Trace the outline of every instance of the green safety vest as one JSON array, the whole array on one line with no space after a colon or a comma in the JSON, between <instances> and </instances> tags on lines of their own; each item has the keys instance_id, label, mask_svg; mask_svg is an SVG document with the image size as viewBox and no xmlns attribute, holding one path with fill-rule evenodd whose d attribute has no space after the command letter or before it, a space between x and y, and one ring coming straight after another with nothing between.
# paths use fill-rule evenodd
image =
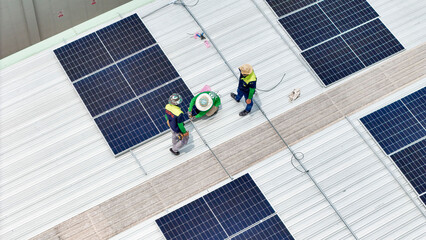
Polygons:
<instances>
[{"instance_id":1,"label":"green safety vest","mask_svg":"<svg viewBox=\"0 0 426 240\"><path fill-rule=\"evenodd\" d=\"M240 78L247 84L249 84L251 82L256 81L256 76L253 70L252 73L243 78Z\"/></svg>"},{"instance_id":2,"label":"green safety vest","mask_svg":"<svg viewBox=\"0 0 426 240\"><path fill-rule=\"evenodd\" d=\"M173 114L173 115L178 116L181 114L183 114L183 112L180 107L170 104L167 104L165 108L167 110Z\"/></svg>"}]
</instances>

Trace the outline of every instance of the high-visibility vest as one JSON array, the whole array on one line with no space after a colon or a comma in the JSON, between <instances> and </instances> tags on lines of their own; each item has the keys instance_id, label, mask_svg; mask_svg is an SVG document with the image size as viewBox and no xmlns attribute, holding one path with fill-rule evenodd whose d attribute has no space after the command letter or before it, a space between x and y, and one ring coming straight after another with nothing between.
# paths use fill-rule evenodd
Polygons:
<instances>
[{"instance_id":1,"label":"high-visibility vest","mask_svg":"<svg viewBox=\"0 0 426 240\"><path fill-rule=\"evenodd\" d=\"M181 114L183 114L183 112L180 107L170 104L167 104L165 108L165 109L171 113L175 116L177 117L178 116Z\"/></svg>"},{"instance_id":2,"label":"high-visibility vest","mask_svg":"<svg viewBox=\"0 0 426 240\"><path fill-rule=\"evenodd\" d=\"M256 76L253 70L252 73L245 77L241 78L246 84L250 84L249 83L257 80Z\"/></svg>"}]
</instances>

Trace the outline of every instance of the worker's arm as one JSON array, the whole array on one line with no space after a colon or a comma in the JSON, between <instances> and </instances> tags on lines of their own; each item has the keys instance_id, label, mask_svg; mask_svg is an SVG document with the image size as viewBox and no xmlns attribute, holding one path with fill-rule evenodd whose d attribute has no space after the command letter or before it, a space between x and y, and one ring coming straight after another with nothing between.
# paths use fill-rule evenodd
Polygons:
<instances>
[{"instance_id":1,"label":"worker's arm","mask_svg":"<svg viewBox=\"0 0 426 240\"><path fill-rule=\"evenodd\" d=\"M195 118L199 118L205 115L208 111L202 111L204 112L199 112L195 117Z\"/></svg>"},{"instance_id":2,"label":"worker's arm","mask_svg":"<svg viewBox=\"0 0 426 240\"><path fill-rule=\"evenodd\" d=\"M192 99L189 106L188 113L191 113L194 105L195 105L196 100L199 94L200 96L200 94L202 93L198 94L192 98Z\"/></svg>"},{"instance_id":3,"label":"worker's arm","mask_svg":"<svg viewBox=\"0 0 426 240\"><path fill-rule=\"evenodd\" d=\"M183 114L180 114L178 117L177 122L178 122L177 124L181 132L181 133L185 134L187 132L184 126L183 119Z\"/></svg>"},{"instance_id":4,"label":"worker's arm","mask_svg":"<svg viewBox=\"0 0 426 240\"><path fill-rule=\"evenodd\" d=\"M165 118L167 122L169 120L167 114L165 114Z\"/></svg>"},{"instance_id":5,"label":"worker's arm","mask_svg":"<svg viewBox=\"0 0 426 240\"><path fill-rule=\"evenodd\" d=\"M255 92L255 88L250 88L249 91L248 99L252 99Z\"/></svg>"}]
</instances>

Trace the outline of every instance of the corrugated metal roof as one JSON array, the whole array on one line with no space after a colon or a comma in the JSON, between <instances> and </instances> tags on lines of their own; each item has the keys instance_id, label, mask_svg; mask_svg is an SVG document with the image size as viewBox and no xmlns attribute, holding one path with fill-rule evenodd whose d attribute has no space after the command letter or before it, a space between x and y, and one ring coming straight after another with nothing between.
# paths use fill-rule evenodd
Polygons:
<instances>
[{"instance_id":1,"label":"corrugated metal roof","mask_svg":"<svg viewBox=\"0 0 426 240\"><path fill-rule=\"evenodd\" d=\"M194 157L208 149L194 132L189 145L177 159L169 153L170 136L165 134L133 150L137 159L128 154L115 158L55 57L52 48L5 69L0 72L1 106L1 138L0 235L11 239L31 237L51 227ZM272 118L307 101L325 91L292 50L294 46L282 30L281 34L291 44L287 46L252 2L240 0L222 2L202 0L191 10L205 28L231 66L236 70L239 65L249 62L254 65L259 81L259 88L268 89L278 82L284 71L287 75L284 82L271 92L258 94L258 101L268 116ZM142 19L189 87L194 92L208 84L223 95L223 107L216 117L196 122L203 136L212 147L216 146L266 121L259 111L255 111L247 117L241 119L237 114L244 106L234 103L228 95L236 88L236 80L214 48L208 48L187 34L201 30L186 11L181 6L169 6ZM368 165L361 159L351 159L357 150L352 150L341 158L329 159L334 150L322 151L325 146L337 144L345 134L336 133L336 137L316 142L317 149L307 148L306 152L322 157L323 164L308 162L325 190L336 202L361 236L381 236L387 228L379 224L369 225L371 221L408 216L416 224L422 221L414 221L418 215L400 195L391 191L382 181L392 182L385 170L374 162ZM348 234L310 180L291 169L289 165L284 179L266 180L269 175L256 177L256 181L263 182L260 187L278 210L283 221L290 226L290 231L301 238L308 238L317 235L345 238ZM387 1L376 0L369 1L380 15L382 20L408 50L424 42L425 36L426 9L424 1ZM362 180L381 179L373 186L359 184L350 189L358 188L359 200L354 204L336 181L343 181L346 187L358 181L344 176L348 168L358 172L375 166L374 171ZM388 193L397 201L392 206L370 205L361 196L373 194L377 200ZM347 140L348 148L355 142L359 151L368 152L346 123L340 123L336 132L351 133L353 138ZM170 2L165 0L155 2L136 10L142 16ZM302 88L302 97L292 104L288 103L286 95L295 87ZM255 0L271 20L279 27L269 7L262 0ZM263 170L256 170L253 174L267 172L269 160L261 165ZM382 216L369 213L372 208L382 209ZM348 157L355 162L351 165L333 165L345 162ZM391 210L403 205L405 210L397 211ZM386 186L382 192L370 191ZM389 220L390 227L397 223ZM145 170L139 168L138 160ZM309 191L300 191L301 186ZM106 23L89 32L103 27ZM193 134L192 126L187 126Z\"/></svg>"}]
</instances>

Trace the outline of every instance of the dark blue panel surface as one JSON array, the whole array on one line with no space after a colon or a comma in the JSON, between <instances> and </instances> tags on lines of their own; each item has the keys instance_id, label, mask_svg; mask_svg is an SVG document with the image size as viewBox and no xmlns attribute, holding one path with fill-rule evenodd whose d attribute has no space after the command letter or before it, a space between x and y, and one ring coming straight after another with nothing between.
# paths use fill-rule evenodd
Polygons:
<instances>
[{"instance_id":1,"label":"dark blue panel surface","mask_svg":"<svg viewBox=\"0 0 426 240\"><path fill-rule=\"evenodd\" d=\"M326 0L319 3L319 5L321 8L327 15L342 33L362 24L379 16L366 0Z\"/></svg>"},{"instance_id":2,"label":"dark blue panel surface","mask_svg":"<svg viewBox=\"0 0 426 240\"><path fill-rule=\"evenodd\" d=\"M114 62L113 61L108 53L95 33L89 35L75 41L53 51L57 57L71 81L76 80L95 71L100 69Z\"/></svg>"},{"instance_id":3,"label":"dark blue panel surface","mask_svg":"<svg viewBox=\"0 0 426 240\"><path fill-rule=\"evenodd\" d=\"M214 239L224 239L228 237L211 211L203 199L200 198L161 218L156 220L157 225L159 226L167 240L197 239L201 240Z\"/></svg>"},{"instance_id":4,"label":"dark blue panel surface","mask_svg":"<svg viewBox=\"0 0 426 240\"><path fill-rule=\"evenodd\" d=\"M239 178L212 192L203 197L216 217L224 228L228 235L232 235L274 213L274 210L254 182L249 174L247 174Z\"/></svg>"},{"instance_id":5,"label":"dark blue panel surface","mask_svg":"<svg viewBox=\"0 0 426 240\"><path fill-rule=\"evenodd\" d=\"M129 58L122 61L117 64L136 93L138 95L161 85L179 76L177 72L159 46L156 45L148 49Z\"/></svg>"},{"instance_id":6,"label":"dark blue panel surface","mask_svg":"<svg viewBox=\"0 0 426 240\"><path fill-rule=\"evenodd\" d=\"M400 51L404 49L404 48L399 42L392 34L384 25L379 19L377 19L372 21L349 32L342 35L343 38L351 48L358 56L365 65L368 66L379 61Z\"/></svg>"},{"instance_id":7,"label":"dark blue panel surface","mask_svg":"<svg viewBox=\"0 0 426 240\"><path fill-rule=\"evenodd\" d=\"M421 196L420 197L421 201L425 204L423 205L426 205L426 194L425 194Z\"/></svg>"},{"instance_id":8,"label":"dark blue panel surface","mask_svg":"<svg viewBox=\"0 0 426 240\"><path fill-rule=\"evenodd\" d=\"M361 121L383 149L388 154L392 153L397 150L425 136L426 136L426 131L408 110L401 101L397 101L362 118Z\"/></svg>"},{"instance_id":9,"label":"dark blue panel surface","mask_svg":"<svg viewBox=\"0 0 426 240\"><path fill-rule=\"evenodd\" d=\"M184 119L187 120L188 116L186 113L188 109L191 100L193 96L191 92L183 81L182 79L178 79L148 94L144 95L140 98L147 111L150 115L156 125L160 130L161 133L169 128L166 123L164 115L165 115L165 107L168 102L168 99L172 93L178 93L182 96L183 102L179 105L184 113Z\"/></svg>"},{"instance_id":10,"label":"dark blue panel surface","mask_svg":"<svg viewBox=\"0 0 426 240\"><path fill-rule=\"evenodd\" d=\"M276 14L279 17L287 14L316 2L316 0L266 0L268 4L269 4Z\"/></svg>"},{"instance_id":11,"label":"dark blue panel surface","mask_svg":"<svg viewBox=\"0 0 426 240\"><path fill-rule=\"evenodd\" d=\"M95 121L114 153L117 154L146 140L158 134L159 132L147 114L138 100L135 100L95 119Z\"/></svg>"},{"instance_id":12,"label":"dark blue panel surface","mask_svg":"<svg viewBox=\"0 0 426 240\"><path fill-rule=\"evenodd\" d=\"M104 28L96 32L112 56L116 61L134 53L155 43L157 43L136 13L130 16Z\"/></svg>"},{"instance_id":13,"label":"dark blue panel surface","mask_svg":"<svg viewBox=\"0 0 426 240\"><path fill-rule=\"evenodd\" d=\"M407 107L410 111L423 126L425 129L426 127L426 87L425 87L410 95L402 99L403 102Z\"/></svg>"},{"instance_id":14,"label":"dark blue panel surface","mask_svg":"<svg viewBox=\"0 0 426 240\"><path fill-rule=\"evenodd\" d=\"M79 81L74 83L74 86L93 117L100 114L133 98L136 97L116 66L114 65Z\"/></svg>"},{"instance_id":15,"label":"dark blue panel surface","mask_svg":"<svg viewBox=\"0 0 426 240\"><path fill-rule=\"evenodd\" d=\"M236 240L290 240L294 239L280 219L276 214L275 216L257 225L231 239Z\"/></svg>"},{"instance_id":16,"label":"dark blue panel surface","mask_svg":"<svg viewBox=\"0 0 426 240\"><path fill-rule=\"evenodd\" d=\"M402 150L390 156L398 167L418 193L419 194L426 192L426 140L423 140Z\"/></svg>"},{"instance_id":17,"label":"dark blue panel surface","mask_svg":"<svg viewBox=\"0 0 426 240\"><path fill-rule=\"evenodd\" d=\"M360 60L356 56L342 39L341 37L338 37L306 51L301 53L302 55L317 74L326 86L357 71L365 67Z\"/></svg>"},{"instance_id":18,"label":"dark blue panel surface","mask_svg":"<svg viewBox=\"0 0 426 240\"><path fill-rule=\"evenodd\" d=\"M315 45L340 34L338 30L317 5L312 6L307 8L283 18L279 20L282 25L287 31L300 48L302 50L304 50Z\"/></svg>"}]
</instances>

